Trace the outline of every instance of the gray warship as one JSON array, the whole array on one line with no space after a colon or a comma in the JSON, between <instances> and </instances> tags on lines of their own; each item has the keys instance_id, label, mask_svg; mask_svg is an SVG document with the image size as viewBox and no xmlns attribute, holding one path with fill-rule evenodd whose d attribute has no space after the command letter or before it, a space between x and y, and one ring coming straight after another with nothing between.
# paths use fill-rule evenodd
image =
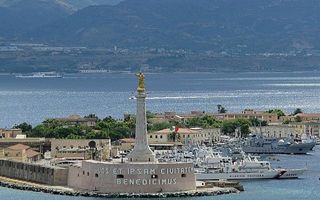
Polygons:
<instances>
[{"instance_id":1,"label":"gray warship","mask_svg":"<svg viewBox=\"0 0 320 200\"><path fill-rule=\"evenodd\" d=\"M242 148L245 153L260 154L305 154L311 151L316 144L316 142L312 140L304 141L296 141L292 138L291 137L282 139L272 138L266 138L261 135L250 135L248 139L243 143Z\"/></svg>"}]
</instances>

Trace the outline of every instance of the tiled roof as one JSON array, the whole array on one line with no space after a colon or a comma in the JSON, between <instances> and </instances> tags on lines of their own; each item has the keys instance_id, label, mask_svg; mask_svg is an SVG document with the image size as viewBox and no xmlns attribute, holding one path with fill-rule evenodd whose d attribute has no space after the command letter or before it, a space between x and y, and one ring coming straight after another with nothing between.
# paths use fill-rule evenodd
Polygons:
<instances>
[{"instance_id":1,"label":"tiled roof","mask_svg":"<svg viewBox=\"0 0 320 200\"><path fill-rule=\"evenodd\" d=\"M8 147L8 149L15 150L25 150L31 148L29 146L21 144L18 144Z\"/></svg>"},{"instance_id":2,"label":"tiled roof","mask_svg":"<svg viewBox=\"0 0 320 200\"><path fill-rule=\"evenodd\" d=\"M40 155L40 153L35 151L31 149L28 149L26 152L27 157L30 158L34 157L35 156Z\"/></svg>"}]
</instances>

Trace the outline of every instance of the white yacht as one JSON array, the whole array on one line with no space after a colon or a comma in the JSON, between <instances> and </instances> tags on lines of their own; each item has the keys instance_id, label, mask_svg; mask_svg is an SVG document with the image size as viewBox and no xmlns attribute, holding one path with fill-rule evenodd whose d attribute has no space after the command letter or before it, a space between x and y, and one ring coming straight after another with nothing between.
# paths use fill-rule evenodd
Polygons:
<instances>
[{"instance_id":1,"label":"white yacht","mask_svg":"<svg viewBox=\"0 0 320 200\"><path fill-rule=\"evenodd\" d=\"M232 162L232 157L224 157L217 153L213 153L211 156L207 157L203 160L199 160L195 166L196 180L217 180L221 179L232 180L262 179L269 179L278 178L286 172L279 169L272 169L270 163L267 161L260 161L256 159L258 158L247 156L242 160L238 162Z\"/></svg>"}]
</instances>

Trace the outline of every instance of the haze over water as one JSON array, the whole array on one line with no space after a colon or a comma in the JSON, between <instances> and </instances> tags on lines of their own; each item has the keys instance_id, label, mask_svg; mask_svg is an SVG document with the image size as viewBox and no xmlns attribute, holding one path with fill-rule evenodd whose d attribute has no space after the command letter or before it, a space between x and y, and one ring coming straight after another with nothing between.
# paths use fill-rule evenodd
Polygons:
<instances>
[{"instance_id":1,"label":"haze over water","mask_svg":"<svg viewBox=\"0 0 320 200\"><path fill-rule=\"evenodd\" d=\"M147 110L154 112L174 111L179 112L189 112L194 110L212 112L217 112L216 104L222 104L230 112L238 112L246 108L262 110L277 108L290 112L299 107L305 112L320 112L319 96L320 92L320 72L298 72L294 73L243 73L225 74L203 73L180 73L146 74L146 85L148 93ZM121 119L124 113L135 113L135 101L131 99L136 89L137 81L134 74L114 74L69 74L59 79L23 79L12 76L0 76L0 127L8 127L25 121L33 124L37 124L50 117L62 117L74 114L86 115L94 112L100 117L113 116Z\"/></svg>"}]
</instances>

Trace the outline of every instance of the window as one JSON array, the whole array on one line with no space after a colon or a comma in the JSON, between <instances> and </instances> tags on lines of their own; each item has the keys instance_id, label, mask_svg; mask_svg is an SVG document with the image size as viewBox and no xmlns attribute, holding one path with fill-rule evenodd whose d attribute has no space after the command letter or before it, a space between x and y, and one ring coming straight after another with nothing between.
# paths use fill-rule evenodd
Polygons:
<instances>
[{"instance_id":1,"label":"window","mask_svg":"<svg viewBox=\"0 0 320 200\"><path fill-rule=\"evenodd\" d=\"M161 140L163 138L161 134L160 136Z\"/></svg>"},{"instance_id":2,"label":"window","mask_svg":"<svg viewBox=\"0 0 320 200\"><path fill-rule=\"evenodd\" d=\"M125 175L119 174L115 177L118 178L124 178L124 176Z\"/></svg>"},{"instance_id":3,"label":"window","mask_svg":"<svg viewBox=\"0 0 320 200\"><path fill-rule=\"evenodd\" d=\"M152 138L152 135L150 135L150 138Z\"/></svg>"},{"instance_id":4,"label":"window","mask_svg":"<svg viewBox=\"0 0 320 200\"><path fill-rule=\"evenodd\" d=\"M97 178L100 176L96 173L95 176Z\"/></svg>"},{"instance_id":5,"label":"window","mask_svg":"<svg viewBox=\"0 0 320 200\"><path fill-rule=\"evenodd\" d=\"M87 172L87 176L91 175L89 173L89 172Z\"/></svg>"}]
</instances>

